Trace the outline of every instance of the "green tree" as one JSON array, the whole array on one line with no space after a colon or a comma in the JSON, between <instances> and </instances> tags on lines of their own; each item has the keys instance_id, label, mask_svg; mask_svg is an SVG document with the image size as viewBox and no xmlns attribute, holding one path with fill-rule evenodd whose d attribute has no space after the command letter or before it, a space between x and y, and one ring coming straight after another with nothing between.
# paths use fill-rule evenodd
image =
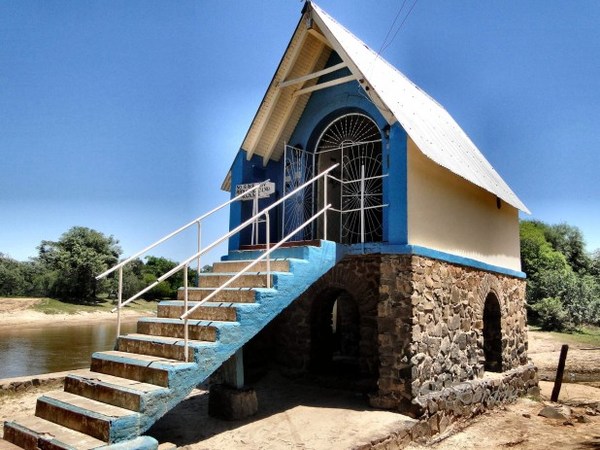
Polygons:
<instances>
[{"instance_id":1,"label":"green tree","mask_svg":"<svg viewBox=\"0 0 600 450\"><path fill-rule=\"evenodd\" d=\"M143 271L145 285L149 285L178 265L176 262L163 257L147 256ZM177 289L183 285L183 269L166 280L160 283L146 294L144 298L151 299L175 298L177 294ZM192 275L189 274L190 280Z\"/></svg>"},{"instance_id":2,"label":"green tree","mask_svg":"<svg viewBox=\"0 0 600 450\"><path fill-rule=\"evenodd\" d=\"M527 275L527 301L530 306L545 297L555 297L560 295L562 280L570 275L572 271L565 258L560 252L556 251L546 239L545 234L546 226L540 222L528 221L522 221L520 227L522 269Z\"/></svg>"},{"instance_id":3,"label":"green tree","mask_svg":"<svg viewBox=\"0 0 600 450\"><path fill-rule=\"evenodd\" d=\"M565 258L573 270L579 274L583 274L589 271L592 261L585 249L585 241L582 233L580 229L574 226L569 225L565 223L554 225L545 225L544 233L547 240L555 250L561 253Z\"/></svg>"},{"instance_id":4,"label":"green tree","mask_svg":"<svg viewBox=\"0 0 600 450\"><path fill-rule=\"evenodd\" d=\"M585 244L581 230L567 224L549 225L536 221L523 221L520 226L522 266L527 275L527 301L531 319L544 327L557 327L556 322L562 322L562 329L587 323L600 323L600 251L588 256L585 250ZM560 302L560 310L556 306L556 302ZM565 320L563 313L568 316Z\"/></svg>"},{"instance_id":5,"label":"green tree","mask_svg":"<svg viewBox=\"0 0 600 450\"><path fill-rule=\"evenodd\" d=\"M595 277L599 282L600 280L600 249L596 249L591 255L590 268L590 274Z\"/></svg>"},{"instance_id":6,"label":"green tree","mask_svg":"<svg viewBox=\"0 0 600 450\"><path fill-rule=\"evenodd\" d=\"M565 309L560 299L553 297L548 297L541 300L534 305L533 308L538 315L538 322L542 329L552 331L563 331L571 328L572 324L569 318L569 314Z\"/></svg>"},{"instance_id":7,"label":"green tree","mask_svg":"<svg viewBox=\"0 0 600 450\"><path fill-rule=\"evenodd\" d=\"M86 227L73 227L62 235L58 241L43 241L38 248L40 262L48 272L49 290L50 295L63 299L78 301L83 301L95 298L102 290L108 288L109 283L104 280L98 285L94 277L116 263L121 252L118 241L111 236L107 237L100 232Z\"/></svg>"},{"instance_id":8,"label":"green tree","mask_svg":"<svg viewBox=\"0 0 600 450\"><path fill-rule=\"evenodd\" d=\"M17 296L24 295L24 289L23 289L25 280L24 277L22 264L6 255L0 252L0 296Z\"/></svg>"}]
</instances>

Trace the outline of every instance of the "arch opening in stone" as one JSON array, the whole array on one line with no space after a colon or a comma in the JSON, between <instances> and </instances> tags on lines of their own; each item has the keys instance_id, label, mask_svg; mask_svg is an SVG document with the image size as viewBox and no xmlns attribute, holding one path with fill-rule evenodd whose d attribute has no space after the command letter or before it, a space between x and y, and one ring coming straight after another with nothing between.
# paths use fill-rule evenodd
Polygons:
<instances>
[{"instance_id":1,"label":"arch opening in stone","mask_svg":"<svg viewBox=\"0 0 600 450\"><path fill-rule=\"evenodd\" d=\"M314 373L320 374L341 376L345 378L355 378L359 376L360 370L359 346L360 342L360 315L356 301L351 294L341 288L331 288L321 292L314 300L311 315L311 343L310 370Z\"/></svg>"},{"instance_id":2,"label":"arch opening in stone","mask_svg":"<svg viewBox=\"0 0 600 450\"><path fill-rule=\"evenodd\" d=\"M495 294L491 292L486 296L483 313L483 347L485 359L484 367L486 371L495 372L502 372L502 340L501 317L501 312L499 300Z\"/></svg>"}]
</instances>

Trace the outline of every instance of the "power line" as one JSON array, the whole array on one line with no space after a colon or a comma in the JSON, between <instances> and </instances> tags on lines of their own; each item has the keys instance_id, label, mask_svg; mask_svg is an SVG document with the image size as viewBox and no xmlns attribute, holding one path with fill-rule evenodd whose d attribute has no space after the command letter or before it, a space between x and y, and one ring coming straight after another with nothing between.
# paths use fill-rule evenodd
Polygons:
<instances>
[{"instance_id":1,"label":"power line","mask_svg":"<svg viewBox=\"0 0 600 450\"><path fill-rule=\"evenodd\" d=\"M407 0L404 0L391 25L384 39L378 52L377 51L377 55L381 54L381 53L385 47L388 38L394 27L396 23L406 4ZM394 36L395 38L395 33Z\"/></svg>"},{"instance_id":2,"label":"power line","mask_svg":"<svg viewBox=\"0 0 600 450\"><path fill-rule=\"evenodd\" d=\"M389 43L383 47L382 45L382 48L378 54L379 54L389 47L396 37L399 32L414 9L416 5L418 2L418 0L415 0L408 12L404 18L400 25L397 29ZM401 11L404 7L404 2L401 9ZM394 24L395 22L397 20L394 20ZM386 38L387 40L387 35Z\"/></svg>"}]
</instances>

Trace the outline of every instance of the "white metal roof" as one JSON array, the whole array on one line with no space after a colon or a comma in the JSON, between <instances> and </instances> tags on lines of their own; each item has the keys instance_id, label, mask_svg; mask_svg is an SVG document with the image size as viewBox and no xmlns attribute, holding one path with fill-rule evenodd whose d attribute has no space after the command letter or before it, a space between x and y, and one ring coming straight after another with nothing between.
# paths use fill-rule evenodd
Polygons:
<instances>
[{"instance_id":1,"label":"white metal roof","mask_svg":"<svg viewBox=\"0 0 600 450\"><path fill-rule=\"evenodd\" d=\"M398 121L423 154L436 163L485 190L494 194L509 204L525 212L530 212L445 109L405 76L315 4L307 1L304 12L242 145L249 157L254 154L261 155L265 163L270 159L278 160L281 155L282 144L291 134L309 98L307 94L296 96L297 90L283 81L292 78L301 79L306 75L321 70L331 50L335 50L361 86L390 124ZM231 178L228 173L222 187L228 191ZM310 27L303 24L307 16L311 17ZM315 87L316 79L303 84Z\"/></svg>"},{"instance_id":2,"label":"white metal roof","mask_svg":"<svg viewBox=\"0 0 600 450\"><path fill-rule=\"evenodd\" d=\"M360 72L367 85L373 89L387 110L392 113L421 151L433 161L474 184L496 195L503 200L522 211L529 212L527 208L504 181L447 111L414 83L321 9L313 3L314 18L325 35L330 33L335 42L334 49L341 49Z\"/></svg>"}]
</instances>

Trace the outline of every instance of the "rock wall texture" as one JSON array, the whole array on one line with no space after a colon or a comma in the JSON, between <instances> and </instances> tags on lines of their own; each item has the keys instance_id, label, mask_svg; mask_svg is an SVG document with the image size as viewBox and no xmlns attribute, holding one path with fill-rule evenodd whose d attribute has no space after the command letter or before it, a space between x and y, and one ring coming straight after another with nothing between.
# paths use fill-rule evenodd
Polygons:
<instances>
[{"instance_id":1,"label":"rock wall texture","mask_svg":"<svg viewBox=\"0 0 600 450\"><path fill-rule=\"evenodd\" d=\"M376 407L420 414L421 407L416 400L426 395L442 392L466 381L480 379L486 371L506 372L527 364L527 345L525 299L525 280L415 255L372 254L346 257L316 282L279 316L267 332L279 362L299 370L325 368L337 351L356 361L360 376L376 379L377 391L371 395L371 404ZM335 322L342 328L335 336L332 332L332 307L337 299L339 317Z\"/></svg>"},{"instance_id":2,"label":"rock wall texture","mask_svg":"<svg viewBox=\"0 0 600 450\"><path fill-rule=\"evenodd\" d=\"M527 363L527 345L525 299L525 280L418 256L396 255L382 255L379 312L379 348L380 356L379 391L372 401L374 405L389 408L398 407L419 396L469 380L483 376L486 361L484 331L484 309L487 299L499 303L497 344L501 362L496 371L506 371Z\"/></svg>"},{"instance_id":3,"label":"rock wall texture","mask_svg":"<svg viewBox=\"0 0 600 450\"><path fill-rule=\"evenodd\" d=\"M331 357L334 350L331 331L333 306L336 299L356 310L356 323L350 324L347 330L356 335L356 357L360 373L365 376L377 376L379 364L378 337L379 272L380 255L367 255L356 257L346 257L316 282L286 309L280 315L275 321L278 359L281 363L302 370L314 369L325 364ZM348 342L347 347L353 347Z\"/></svg>"}]
</instances>

